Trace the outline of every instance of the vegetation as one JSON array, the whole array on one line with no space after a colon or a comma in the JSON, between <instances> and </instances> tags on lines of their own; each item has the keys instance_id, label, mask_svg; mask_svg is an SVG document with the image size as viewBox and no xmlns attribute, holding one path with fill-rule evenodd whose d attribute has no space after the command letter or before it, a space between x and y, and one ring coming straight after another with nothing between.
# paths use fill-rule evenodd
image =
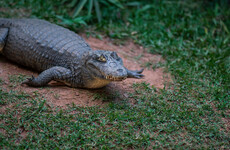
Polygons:
<instances>
[{"instance_id":1,"label":"vegetation","mask_svg":"<svg viewBox=\"0 0 230 150\"><path fill-rule=\"evenodd\" d=\"M33 17L42 18L76 30L80 27L93 28L113 38L125 39L132 38L135 42L148 48L151 53L158 53L164 56L166 63L158 66L164 65L173 77L173 84L168 88L157 90L146 83L132 85L136 92L130 93L129 98L135 99L135 104L131 104L125 99L117 103L111 102L103 107L90 107L84 108L72 105L65 109L52 108L46 104L46 100L40 96L32 96L22 92L5 90L1 86L4 80L0 80L0 103L1 107L0 120L0 148L19 149L33 148L46 149L74 149L78 148L119 149L163 148L172 149L178 148L197 149L230 149L229 123L230 119L230 48L230 11L228 1L215 2L191 0L166 0L150 2L146 1L120 1L123 9L112 4L108 7L104 7L105 4L100 1L102 18L101 24L96 22L97 18L93 9L91 18L84 17L88 10L81 9L77 18L70 17L74 7L69 7L69 1L53 0L44 2L40 0L23 1L10 0L0 2L1 10L7 10L0 13L0 17ZM23 76L10 77L12 83L17 83ZM110 97L102 96L105 100ZM97 94L94 99L100 98Z\"/></svg>"}]
</instances>

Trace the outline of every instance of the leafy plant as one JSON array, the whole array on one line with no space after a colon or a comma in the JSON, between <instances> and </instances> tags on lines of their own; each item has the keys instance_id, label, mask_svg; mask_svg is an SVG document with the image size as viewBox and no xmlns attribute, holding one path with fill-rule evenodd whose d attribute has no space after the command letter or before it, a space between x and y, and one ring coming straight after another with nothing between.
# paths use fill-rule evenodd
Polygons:
<instances>
[{"instance_id":1,"label":"leafy plant","mask_svg":"<svg viewBox=\"0 0 230 150\"><path fill-rule=\"evenodd\" d=\"M74 6L74 9L72 17L74 18L77 17L84 7L87 7L88 11L87 12L87 17L90 18L92 14L92 9L95 8L95 10L98 22L101 22L102 18L102 13L100 8L102 4L111 5L115 6L121 9L123 9L124 8L122 4L118 1L120 0L99 0L101 1L95 0L84 0L76 1L78 0L73 0L71 5Z\"/></svg>"}]
</instances>

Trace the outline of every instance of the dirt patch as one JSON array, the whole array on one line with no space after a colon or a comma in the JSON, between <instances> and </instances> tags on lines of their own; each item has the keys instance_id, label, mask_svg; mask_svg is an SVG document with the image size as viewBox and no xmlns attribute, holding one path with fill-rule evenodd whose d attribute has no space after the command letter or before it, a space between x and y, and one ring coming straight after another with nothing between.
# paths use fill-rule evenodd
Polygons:
<instances>
[{"instance_id":1,"label":"dirt patch","mask_svg":"<svg viewBox=\"0 0 230 150\"><path fill-rule=\"evenodd\" d=\"M25 92L32 95L40 95L47 99L47 104L54 106L63 106L75 104L81 106L90 106L101 105L110 101L115 101L124 98L128 98L128 93L132 91L132 84L138 82L145 82L157 88L164 88L164 83L170 81L170 78L168 74L164 73L162 68L154 70L145 68L144 72L145 78L143 79L127 79L121 82L114 82L105 87L105 88L93 90L71 88L64 85L60 83L53 81L46 87L40 88L36 88L25 86L21 86L19 84L13 88L16 90ZM92 37L86 38L86 36L82 35L89 44L93 49L100 49L107 50L116 51L123 60L126 67L131 70L137 70L142 68L146 63L151 62L152 64L164 61L160 55L154 55L147 53L143 47L136 45L132 42L128 41L123 45L114 45L110 38L105 38L101 40ZM11 75L22 74L30 76L31 75L37 76L39 74L28 69L9 61L0 54L0 78L6 83L1 86L8 90L13 89L10 85L9 76Z\"/></svg>"}]
</instances>

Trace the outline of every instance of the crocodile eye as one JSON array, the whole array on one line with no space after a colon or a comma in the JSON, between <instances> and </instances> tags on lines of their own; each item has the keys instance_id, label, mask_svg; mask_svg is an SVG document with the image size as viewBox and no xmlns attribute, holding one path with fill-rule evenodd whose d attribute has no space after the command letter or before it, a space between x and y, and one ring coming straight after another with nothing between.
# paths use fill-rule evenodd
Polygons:
<instances>
[{"instance_id":1,"label":"crocodile eye","mask_svg":"<svg viewBox=\"0 0 230 150\"><path fill-rule=\"evenodd\" d=\"M106 62L106 59L104 55L103 54L99 57L98 58L97 60L102 62Z\"/></svg>"}]
</instances>

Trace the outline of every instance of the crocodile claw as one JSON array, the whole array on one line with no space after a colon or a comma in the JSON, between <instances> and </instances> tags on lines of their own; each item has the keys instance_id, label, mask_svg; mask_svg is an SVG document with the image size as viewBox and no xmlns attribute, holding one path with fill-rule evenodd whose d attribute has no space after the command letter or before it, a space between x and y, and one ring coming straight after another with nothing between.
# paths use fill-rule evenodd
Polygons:
<instances>
[{"instance_id":1,"label":"crocodile claw","mask_svg":"<svg viewBox=\"0 0 230 150\"><path fill-rule=\"evenodd\" d=\"M140 74L144 71L144 68L143 68L140 70L135 71ZM144 75L143 74L143 76L144 76Z\"/></svg>"},{"instance_id":2,"label":"crocodile claw","mask_svg":"<svg viewBox=\"0 0 230 150\"><path fill-rule=\"evenodd\" d=\"M33 74L31 78L27 78L26 80L21 83L21 85L26 84L28 85L30 83L34 80L34 77Z\"/></svg>"},{"instance_id":3,"label":"crocodile claw","mask_svg":"<svg viewBox=\"0 0 230 150\"><path fill-rule=\"evenodd\" d=\"M135 78L140 79L144 77L143 73L142 75L141 73L145 70L143 69L139 70L133 71L128 70L128 77L131 78Z\"/></svg>"}]
</instances>

